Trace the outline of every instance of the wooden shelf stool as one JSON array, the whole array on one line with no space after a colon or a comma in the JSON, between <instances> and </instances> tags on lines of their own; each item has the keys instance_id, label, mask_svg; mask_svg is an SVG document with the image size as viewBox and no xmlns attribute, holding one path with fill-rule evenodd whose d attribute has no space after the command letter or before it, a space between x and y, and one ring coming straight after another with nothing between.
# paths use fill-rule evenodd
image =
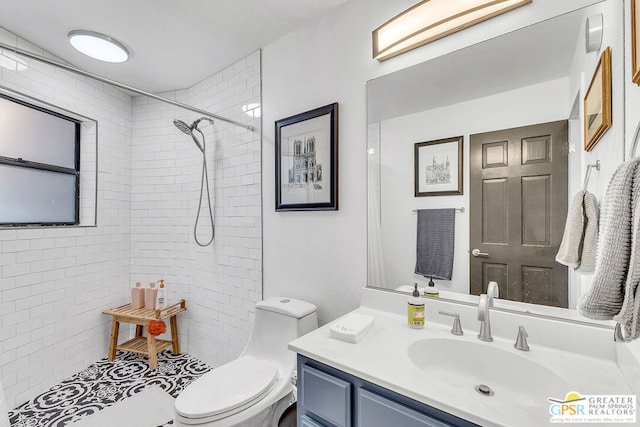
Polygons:
<instances>
[{"instance_id":1,"label":"wooden shelf stool","mask_svg":"<svg viewBox=\"0 0 640 427\"><path fill-rule=\"evenodd\" d=\"M122 350L148 355L151 369L156 369L158 365L157 354L158 353L171 345L173 354L180 354L177 321L176 317L178 313L186 310L186 304L184 298L177 303L162 309L158 309L154 310L145 308L135 309L129 304L103 311L103 314L112 315L112 324L109 347L108 360L113 361L116 357L116 350ZM153 320L163 321L169 318L171 334L171 341L158 339L147 332L146 338L142 335L144 327L148 327L149 322ZM119 345L117 345L120 322L136 324L136 332L134 338Z\"/></svg>"}]
</instances>

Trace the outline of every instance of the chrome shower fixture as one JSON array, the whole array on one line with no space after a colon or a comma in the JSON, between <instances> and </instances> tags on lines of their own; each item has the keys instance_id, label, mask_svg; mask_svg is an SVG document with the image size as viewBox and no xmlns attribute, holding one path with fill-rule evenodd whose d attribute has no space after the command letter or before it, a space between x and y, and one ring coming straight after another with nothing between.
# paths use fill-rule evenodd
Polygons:
<instances>
[{"instance_id":1,"label":"chrome shower fixture","mask_svg":"<svg viewBox=\"0 0 640 427\"><path fill-rule=\"evenodd\" d=\"M177 119L173 120L174 125L181 131L186 134L191 136L194 142L200 151L204 154L205 149L204 144L204 135L200 129L198 128L198 124L202 121L207 121L212 125L214 124L214 120L208 117L201 117L190 124L192 125L188 125L183 121ZM202 142L193 134L194 130L200 133L202 138Z\"/></svg>"},{"instance_id":2,"label":"chrome shower fixture","mask_svg":"<svg viewBox=\"0 0 640 427\"><path fill-rule=\"evenodd\" d=\"M188 125L183 121L177 119L173 120L174 125L181 131L186 134L191 136L194 142L202 154L202 169L200 190L200 194L197 213L193 231L194 239L198 245L204 247L209 245L213 242L215 234L215 227L211 203L206 156L205 136L203 132L198 128L198 124L202 121L206 121L213 125L215 121L208 117L201 117ZM208 208L211 227L211 238L205 243L200 242L197 235L197 230L202 203L203 193L206 184ZM201 141L194 133L196 131L201 135Z\"/></svg>"},{"instance_id":3,"label":"chrome shower fixture","mask_svg":"<svg viewBox=\"0 0 640 427\"><path fill-rule=\"evenodd\" d=\"M208 117L201 117L190 124L192 125L188 125L183 121L176 119L173 122L176 127L184 133L188 135L192 135L193 130L197 128L198 124L203 120L208 122L212 125L214 124L214 120Z\"/></svg>"},{"instance_id":4,"label":"chrome shower fixture","mask_svg":"<svg viewBox=\"0 0 640 427\"><path fill-rule=\"evenodd\" d=\"M183 132L188 135L192 135L192 128L184 122L180 120L176 119L173 122L176 127Z\"/></svg>"}]
</instances>

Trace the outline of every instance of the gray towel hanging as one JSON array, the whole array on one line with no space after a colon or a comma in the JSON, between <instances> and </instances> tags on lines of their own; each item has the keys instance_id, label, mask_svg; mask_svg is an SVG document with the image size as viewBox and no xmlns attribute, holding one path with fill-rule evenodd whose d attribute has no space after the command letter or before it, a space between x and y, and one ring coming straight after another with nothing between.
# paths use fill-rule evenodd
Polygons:
<instances>
[{"instance_id":1,"label":"gray towel hanging","mask_svg":"<svg viewBox=\"0 0 640 427\"><path fill-rule=\"evenodd\" d=\"M432 276L438 279L451 280L453 268L455 229L455 208L449 208L445 209L426 209L418 210L417 215L417 239L416 262L415 273L427 277Z\"/></svg>"}]
</instances>

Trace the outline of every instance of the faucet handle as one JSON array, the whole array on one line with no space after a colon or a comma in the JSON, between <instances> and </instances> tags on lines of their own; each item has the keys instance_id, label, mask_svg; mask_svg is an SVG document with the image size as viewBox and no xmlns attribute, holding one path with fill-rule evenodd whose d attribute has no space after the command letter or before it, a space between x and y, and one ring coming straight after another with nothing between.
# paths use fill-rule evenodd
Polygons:
<instances>
[{"instance_id":1,"label":"faucet handle","mask_svg":"<svg viewBox=\"0 0 640 427\"><path fill-rule=\"evenodd\" d=\"M518 334L515 344L514 342L514 346L517 350L524 351L528 351L531 349L528 345L527 340L528 334L525 329L524 326L520 325L518 330Z\"/></svg>"},{"instance_id":2,"label":"faucet handle","mask_svg":"<svg viewBox=\"0 0 640 427\"><path fill-rule=\"evenodd\" d=\"M443 311L439 311L439 314L445 315L447 316L454 317L454 320L451 332L454 335L461 336L464 334L461 326L460 317L460 313L455 313Z\"/></svg>"}]
</instances>

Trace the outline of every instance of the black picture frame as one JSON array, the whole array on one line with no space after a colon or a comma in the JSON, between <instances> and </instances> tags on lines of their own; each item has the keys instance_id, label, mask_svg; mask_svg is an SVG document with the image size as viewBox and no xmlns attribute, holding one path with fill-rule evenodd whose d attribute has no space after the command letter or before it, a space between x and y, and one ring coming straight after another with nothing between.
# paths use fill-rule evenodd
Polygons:
<instances>
[{"instance_id":1,"label":"black picture frame","mask_svg":"<svg viewBox=\"0 0 640 427\"><path fill-rule=\"evenodd\" d=\"M276 121L275 126L275 183L275 211L288 211L338 210L338 103L334 103Z\"/></svg>"},{"instance_id":2,"label":"black picture frame","mask_svg":"<svg viewBox=\"0 0 640 427\"><path fill-rule=\"evenodd\" d=\"M414 197L457 195L463 195L463 136L454 137L418 143L414 143Z\"/></svg>"}]
</instances>

